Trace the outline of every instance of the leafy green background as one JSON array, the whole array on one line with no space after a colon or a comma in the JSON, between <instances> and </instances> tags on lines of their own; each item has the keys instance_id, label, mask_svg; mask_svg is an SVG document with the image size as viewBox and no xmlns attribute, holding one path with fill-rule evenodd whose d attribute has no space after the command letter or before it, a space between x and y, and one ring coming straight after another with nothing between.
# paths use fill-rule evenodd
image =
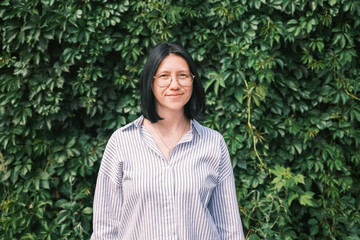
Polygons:
<instances>
[{"instance_id":1,"label":"leafy green background","mask_svg":"<svg viewBox=\"0 0 360 240\"><path fill-rule=\"evenodd\" d=\"M231 154L235 174L239 206L247 239L360 239L360 233L360 123L360 4L358 0L226 0L180 1L50 0L4 0L0 5L1 54L0 59L0 239L88 239L91 233L92 203L97 173L106 142L113 131L139 116L139 76L150 50L158 43L164 41L175 41L185 46L196 60L206 92L207 120L202 123L221 132L224 136Z\"/></svg>"}]
</instances>

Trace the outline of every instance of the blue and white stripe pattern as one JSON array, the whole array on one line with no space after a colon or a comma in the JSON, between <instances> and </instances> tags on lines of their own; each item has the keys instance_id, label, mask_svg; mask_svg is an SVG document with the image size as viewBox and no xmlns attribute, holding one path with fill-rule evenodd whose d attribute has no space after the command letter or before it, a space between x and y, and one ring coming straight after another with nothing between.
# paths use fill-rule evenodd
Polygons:
<instances>
[{"instance_id":1,"label":"blue and white stripe pattern","mask_svg":"<svg viewBox=\"0 0 360 240\"><path fill-rule=\"evenodd\" d=\"M245 240L237 202L233 173L228 150L222 136L217 132L201 125L195 120L191 120L191 129L183 137L173 150L168 160L165 160L155 142L142 124L143 116L114 132L106 147L98 175L94 199L93 228L92 240L104 239L109 240L115 239L134 240L144 239L157 240L194 240L198 239L205 240L219 239L236 240Z\"/></svg>"}]
</instances>

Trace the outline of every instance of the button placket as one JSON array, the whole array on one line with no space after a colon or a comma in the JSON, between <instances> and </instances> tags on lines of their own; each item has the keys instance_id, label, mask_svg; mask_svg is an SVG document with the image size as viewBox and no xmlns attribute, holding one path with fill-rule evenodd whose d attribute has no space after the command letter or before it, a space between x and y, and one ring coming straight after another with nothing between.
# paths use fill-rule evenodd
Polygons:
<instances>
[{"instance_id":1,"label":"button placket","mask_svg":"<svg viewBox=\"0 0 360 240\"><path fill-rule=\"evenodd\" d=\"M171 156L166 164L166 170L165 168L166 174L166 178L165 178L167 182L165 185L166 185L166 214L167 230L169 238L170 239L177 239L176 232L176 220L175 203L174 188L175 190L174 168L171 162Z\"/></svg>"}]
</instances>

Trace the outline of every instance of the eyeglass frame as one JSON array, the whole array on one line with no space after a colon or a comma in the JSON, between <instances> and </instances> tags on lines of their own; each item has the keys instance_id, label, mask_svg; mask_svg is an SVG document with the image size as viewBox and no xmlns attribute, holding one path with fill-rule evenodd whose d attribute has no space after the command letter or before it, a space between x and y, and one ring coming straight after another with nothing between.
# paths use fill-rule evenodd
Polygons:
<instances>
[{"instance_id":1,"label":"eyeglass frame","mask_svg":"<svg viewBox=\"0 0 360 240\"><path fill-rule=\"evenodd\" d=\"M157 79L159 75L162 75L160 74L153 76L155 82L158 86L163 88L168 87L171 85L172 80L172 76L170 74L170 81L168 85L166 86L161 86L157 83ZM178 79L178 76L181 74L177 74L176 76L176 80L181 87L188 87L192 85L186 86L181 85ZM195 77L195 74L194 76L191 72L189 73L191 77L191 82L193 85L193 81Z\"/></svg>"}]
</instances>

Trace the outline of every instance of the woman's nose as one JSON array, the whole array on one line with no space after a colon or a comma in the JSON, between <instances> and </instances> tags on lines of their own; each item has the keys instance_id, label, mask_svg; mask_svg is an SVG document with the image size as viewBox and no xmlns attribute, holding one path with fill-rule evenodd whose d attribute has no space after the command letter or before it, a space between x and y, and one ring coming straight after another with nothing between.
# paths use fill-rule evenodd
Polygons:
<instances>
[{"instance_id":1,"label":"woman's nose","mask_svg":"<svg viewBox=\"0 0 360 240\"><path fill-rule=\"evenodd\" d=\"M180 88L180 84L179 83L176 75L172 75L171 78L171 82L169 86L170 89L176 89Z\"/></svg>"}]
</instances>

